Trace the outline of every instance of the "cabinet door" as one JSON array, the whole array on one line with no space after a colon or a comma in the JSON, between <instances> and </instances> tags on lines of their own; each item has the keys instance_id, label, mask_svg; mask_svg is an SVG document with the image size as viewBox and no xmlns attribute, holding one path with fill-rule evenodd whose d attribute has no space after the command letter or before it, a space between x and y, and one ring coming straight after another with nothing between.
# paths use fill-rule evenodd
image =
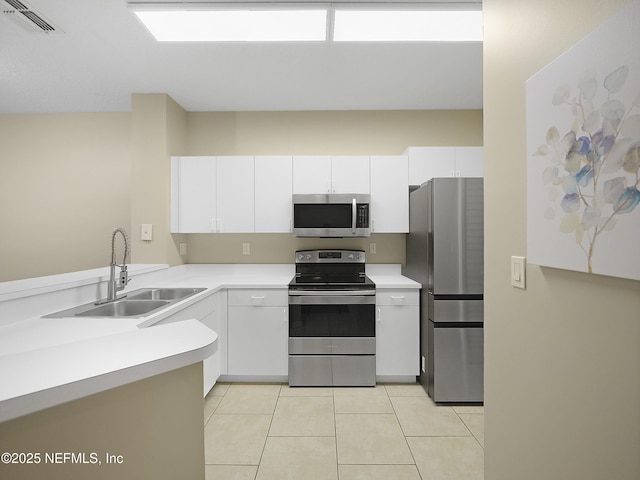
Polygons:
<instances>
[{"instance_id":1,"label":"cabinet door","mask_svg":"<svg viewBox=\"0 0 640 480\"><path fill-rule=\"evenodd\" d=\"M255 156L255 232L264 233L291 232L292 193L292 181L293 169L291 156Z\"/></svg>"},{"instance_id":2,"label":"cabinet door","mask_svg":"<svg viewBox=\"0 0 640 480\"><path fill-rule=\"evenodd\" d=\"M217 231L227 233L254 232L254 160L252 156L222 156L217 158Z\"/></svg>"},{"instance_id":3,"label":"cabinet door","mask_svg":"<svg viewBox=\"0 0 640 480\"><path fill-rule=\"evenodd\" d=\"M455 161L456 147L409 147L406 152L409 157L409 181L410 185L420 185L432 178L439 177L449 177L454 176L455 170Z\"/></svg>"},{"instance_id":4,"label":"cabinet door","mask_svg":"<svg viewBox=\"0 0 640 480\"><path fill-rule=\"evenodd\" d=\"M377 305L376 310L377 319L376 330L376 375L382 375L415 376L419 375L420 356L419 343L419 307L415 305L404 305L400 306L390 305Z\"/></svg>"},{"instance_id":5,"label":"cabinet door","mask_svg":"<svg viewBox=\"0 0 640 480\"><path fill-rule=\"evenodd\" d=\"M456 155L455 159L456 163L456 176L469 177L483 177L483 147L456 147Z\"/></svg>"},{"instance_id":6,"label":"cabinet door","mask_svg":"<svg viewBox=\"0 0 640 480\"><path fill-rule=\"evenodd\" d=\"M222 290L195 303L154 324L153 326L184 321L188 319L196 319L218 334L217 347L214 353L204 361L203 371L204 391L205 396L213 386L219 377L223 367L226 371L226 338L227 334L226 329L226 291Z\"/></svg>"},{"instance_id":7,"label":"cabinet door","mask_svg":"<svg viewBox=\"0 0 640 480\"><path fill-rule=\"evenodd\" d=\"M212 389L220 375L220 331L219 327L220 323L220 319L217 311L215 311L200 320L203 324L218 334L217 347L213 355L203 361L203 377L204 397Z\"/></svg>"},{"instance_id":8,"label":"cabinet door","mask_svg":"<svg viewBox=\"0 0 640 480\"><path fill-rule=\"evenodd\" d=\"M333 156L331 159L331 174L332 178L331 185L331 193L361 193L366 194L370 193L370 176L369 156Z\"/></svg>"},{"instance_id":9,"label":"cabinet door","mask_svg":"<svg viewBox=\"0 0 640 480\"><path fill-rule=\"evenodd\" d=\"M228 375L287 375L288 369L288 307L267 307L233 306L228 308L228 348Z\"/></svg>"},{"instance_id":10,"label":"cabinet door","mask_svg":"<svg viewBox=\"0 0 640 480\"><path fill-rule=\"evenodd\" d=\"M409 229L409 212L408 167L407 156L400 155L396 156L372 156L370 160L371 182L371 209L372 233L407 233Z\"/></svg>"},{"instance_id":11,"label":"cabinet door","mask_svg":"<svg viewBox=\"0 0 640 480\"><path fill-rule=\"evenodd\" d=\"M203 156L193 157L173 157L172 162L172 216L171 223L173 232L188 233L206 233L215 231L216 207L216 162L215 157ZM172 217L177 214L177 219Z\"/></svg>"},{"instance_id":12,"label":"cabinet door","mask_svg":"<svg viewBox=\"0 0 640 480\"><path fill-rule=\"evenodd\" d=\"M293 193L298 194L308 194L329 193L331 186L331 156L295 156L293 159Z\"/></svg>"}]
</instances>

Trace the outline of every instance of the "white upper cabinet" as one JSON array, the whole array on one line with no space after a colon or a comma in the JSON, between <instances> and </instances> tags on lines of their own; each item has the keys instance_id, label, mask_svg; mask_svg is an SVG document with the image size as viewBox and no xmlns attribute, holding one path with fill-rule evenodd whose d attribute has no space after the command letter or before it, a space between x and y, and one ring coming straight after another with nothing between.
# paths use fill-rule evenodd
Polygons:
<instances>
[{"instance_id":1,"label":"white upper cabinet","mask_svg":"<svg viewBox=\"0 0 640 480\"><path fill-rule=\"evenodd\" d=\"M233 233L254 232L254 156L218 156L217 161L217 232Z\"/></svg>"},{"instance_id":2,"label":"white upper cabinet","mask_svg":"<svg viewBox=\"0 0 640 480\"><path fill-rule=\"evenodd\" d=\"M329 193L331 186L331 156L293 156L293 194L314 193Z\"/></svg>"},{"instance_id":3,"label":"white upper cabinet","mask_svg":"<svg viewBox=\"0 0 640 480\"><path fill-rule=\"evenodd\" d=\"M300 194L337 193L370 193L369 178L369 156L294 156L293 161L293 193Z\"/></svg>"},{"instance_id":4,"label":"white upper cabinet","mask_svg":"<svg viewBox=\"0 0 640 480\"><path fill-rule=\"evenodd\" d=\"M291 156L255 156L255 231L263 233L283 233L291 231L291 225L293 170Z\"/></svg>"},{"instance_id":5,"label":"white upper cabinet","mask_svg":"<svg viewBox=\"0 0 640 480\"><path fill-rule=\"evenodd\" d=\"M437 177L446 177L453 176L455 161L455 147L409 147L404 153L408 155L409 161L409 185L420 185L430 179Z\"/></svg>"},{"instance_id":6,"label":"white upper cabinet","mask_svg":"<svg viewBox=\"0 0 640 480\"><path fill-rule=\"evenodd\" d=\"M408 186L408 158L404 154L394 156L370 156L371 215L372 233L401 233L409 231Z\"/></svg>"},{"instance_id":7,"label":"white upper cabinet","mask_svg":"<svg viewBox=\"0 0 640 480\"><path fill-rule=\"evenodd\" d=\"M370 156L331 156L332 176L332 188L331 193L361 193L366 194L370 193Z\"/></svg>"},{"instance_id":8,"label":"white upper cabinet","mask_svg":"<svg viewBox=\"0 0 640 480\"><path fill-rule=\"evenodd\" d=\"M409 159L409 185L420 185L430 179L437 177L450 177L454 176L467 177L482 177L483 147L409 147L405 152Z\"/></svg>"},{"instance_id":9,"label":"white upper cabinet","mask_svg":"<svg viewBox=\"0 0 640 480\"><path fill-rule=\"evenodd\" d=\"M216 158L209 156L191 156L189 157L175 157L171 158L172 166L172 208L171 231L175 233L203 232L216 232Z\"/></svg>"},{"instance_id":10,"label":"white upper cabinet","mask_svg":"<svg viewBox=\"0 0 640 480\"><path fill-rule=\"evenodd\" d=\"M434 177L464 176L469 177L482 176L483 147L409 147L404 155L360 156L207 156L173 157L171 163L171 231L175 233L286 233L291 232L292 194L352 193L371 194L371 210L370 214L372 233L408 233L408 186L421 184Z\"/></svg>"},{"instance_id":11,"label":"white upper cabinet","mask_svg":"<svg viewBox=\"0 0 640 480\"><path fill-rule=\"evenodd\" d=\"M477 147L456 147L456 170L460 174L457 176L470 177L483 177L483 147Z\"/></svg>"},{"instance_id":12,"label":"white upper cabinet","mask_svg":"<svg viewBox=\"0 0 640 480\"><path fill-rule=\"evenodd\" d=\"M211 156L172 157L172 214L171 225L173 233L249 232L254 232L254 168L252 156L215 157Z\"/></svg>"}]
</instances>

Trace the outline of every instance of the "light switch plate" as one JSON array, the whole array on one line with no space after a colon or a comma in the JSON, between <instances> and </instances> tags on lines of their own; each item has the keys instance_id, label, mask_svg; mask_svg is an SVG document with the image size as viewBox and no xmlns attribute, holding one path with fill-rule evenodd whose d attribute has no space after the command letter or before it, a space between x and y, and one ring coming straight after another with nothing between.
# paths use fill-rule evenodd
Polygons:
<instances>
[{"instance_id":1,"label":"light switch plate","mask_svg":"<svg viewBox=\"0 0 640 480\"><path fill-rule=\"evenodd\" d=\"M179 243L179 253L181 256L186 255L187 255L187 243L183 242Z\"/></svg>"},{"instance_id":2,"label":"light switch plate","mask_svg":"<svg viewBox=\"0 0 640 480\"><path fill-rule=\"evenodd\" d=\"M151 241L152 239L152 224L142 224L141 227L141 240L146 241Z\"/></svg>"},{"instance_id":3,"label":"light switch plate","mask_svg":"<svg viewBox=\"0 0 640 480\"><path fill-rule=\"evenodd\" d=\"M525 289L526 287L525 279L526 277L526 261L525 257L519 256L511 256L511 283L513 287Z\"/></svg>"},{"instance_id":4,"label":"light switch plate","mask_svg":"<svg viewBox=\"0 0 640 480\"><path fill-rule=\"evenodd\" d=\"M250 255L250 243L242 243L242 254L245 255Z\"/></svg>"}]
</instances>

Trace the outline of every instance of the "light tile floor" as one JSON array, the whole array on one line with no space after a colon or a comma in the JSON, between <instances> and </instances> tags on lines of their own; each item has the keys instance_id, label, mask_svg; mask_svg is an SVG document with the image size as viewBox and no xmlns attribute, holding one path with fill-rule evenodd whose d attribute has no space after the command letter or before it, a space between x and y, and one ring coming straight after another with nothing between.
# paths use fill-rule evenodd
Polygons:
<instances>
[{"instance_id":1,"label":"light tile floor","mask_svg":"<svg viewBox=\"0 0 640 480\"><path fill-rule=\"evenodd\" d=\"M217 384L205 399L204 410L205 434L205 464L206 480L438 480L483 480L484 410L482 406L436 406L420 385L385 384L370 388L292 388L285 384Z\"/></svg>"}]
</instances>

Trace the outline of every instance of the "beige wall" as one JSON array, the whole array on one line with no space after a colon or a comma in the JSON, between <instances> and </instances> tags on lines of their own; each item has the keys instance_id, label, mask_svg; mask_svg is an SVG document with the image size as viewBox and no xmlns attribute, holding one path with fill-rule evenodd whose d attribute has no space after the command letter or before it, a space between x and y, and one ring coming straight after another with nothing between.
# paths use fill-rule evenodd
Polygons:
<instances>
[{"instance_id":1,"label":"beige wall","mask_svg":"<svg viewBox=\"0 0 640 480\"><path fill-rule=\"evenodd\" d=\"M598 480L605 478L633 480L640 478L640 282L527 265L527 290L512 289L509 278L510 255L526 255L526 188L525 81L626 4L627 0L484 0L485 24L484 60L485 236L485 478L489 480L567 479Z\"/></svg>"},{"instance_id":2,"label":"beige wall","mask_svg":"<svg viewBox=\"0 0 640 480\"><path fill-rule=\"evenodd\" d=\"M195 364L53 407L0 424L0 447L3 452L40 453L40 463L26 464L0 464L0 478L6 479L93 480L121 479L172 480L178 479L201 480L205 478L202 361ZM58 453L85 454L87 464L80 464L70 462L53 464L44 455ZM106 455L122 456L121 463L106 463Z\"/></svg>"},{"instance_id":3,"label":"beige wall","mask_svg":"<svg viewBox=\"0 0 640 480\"><path fill-rule=\"evenodd\" d=\"M179 256L178 243L186 240L184 235L171 235L170 230L171 174L170 157L184 152L187 147L187 112L166 94L133 94L132 127L132 151L131 220L132 262L137 263L166 263L173 265L183 263L183 258ZM141 224L151 224L153 228L153 241L141 241Z\"/></svg>"},{"instance_id":4,"label":"beige wall","mask_svg":"<svg viewBox=\"0 0 640 480\"><path fill-rule=\"evenodd\" d=\"M409 145L482 145L482 112L478 110L437 111L309 112L186 112L166 94L133 94L132 113L107 114L0 115L0 281L4 281L106 266L110 260L110 237L114 227L122 226L129 232L132 244L132 261L140 263L263 263L290 262L294 249L321 246L345 246L355 248L368 248L369 240L317 241L296 240L290 235L170 235L170 155L308 154L400 154ZM378 235L370 240L378 244L378 253L369 257L370 262L403 263L404 257L404 235ZM140 241L141 223L152 223L155 237L152 242ZM179 242L188 242L188 257L181 257L178 253ZM251 242L251 256L240 255L242 242ZM118 260L122 256L118 241Z\"/></svg>"},{"instance_id":5,"label":"beige wall","mask_svg":"<svg viewBox=\"0 0 640 480\"><path fill-rule=\"evenodd\" d=\"M10 280L106 266L110 260L110 239L113 229L119 226L128 228L130 224L131 179L130 114L126 113L96 114L0 115L0 281Z\"/></svg>"},{"instance_id":6,"label":"beige wall","mask_svg":"<svg viewBox=\"0 0 640 480\"><path fill-rule=\"evenodd\" d=\"M244 112L190 113L188 121L189 129L189 155L267 155L336 154L340 155L375 154L401 154L408 146L425 145L463 145L468 146L482 145L482 110L437 110L433 111L364 111L272 112Z\"/></svg>"}]
</instances>

